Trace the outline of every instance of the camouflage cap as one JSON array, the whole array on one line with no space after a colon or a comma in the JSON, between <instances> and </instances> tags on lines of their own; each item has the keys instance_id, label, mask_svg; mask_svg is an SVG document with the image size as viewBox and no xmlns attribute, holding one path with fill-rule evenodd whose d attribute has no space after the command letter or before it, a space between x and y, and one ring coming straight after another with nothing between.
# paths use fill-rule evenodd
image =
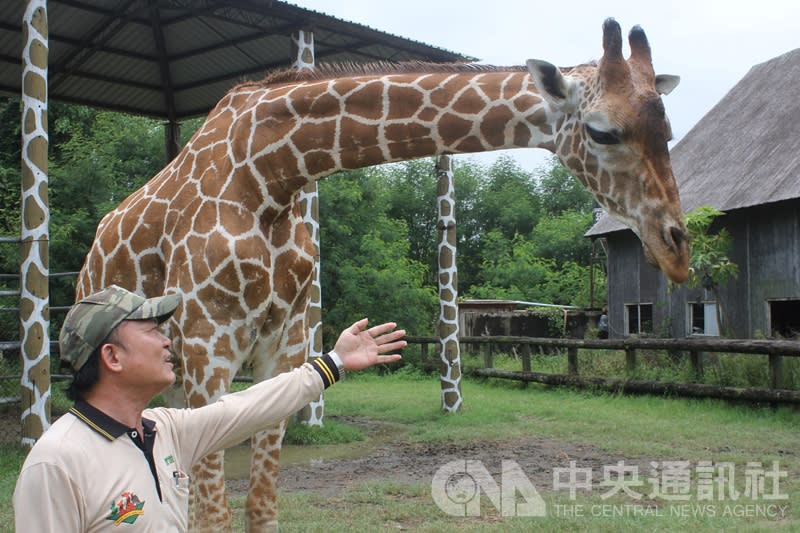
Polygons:
<instances>
[{"instance_id":1,"label":"camouflage cap","mask_svg":"<svg viewBox=\"0 0 800 533\"><path fill-rule=\"evenodd\" d=\"M62 360L68 362L76 372L84 365L91 355L103 342L115 327L124 320L157 319L160 324L171 316L180 302L180 295L173 294L147 299L118 286L113 285L83 299L75 304L67 314L61 330L59 340L60 356Z\"/></svg>"}]
</instances>

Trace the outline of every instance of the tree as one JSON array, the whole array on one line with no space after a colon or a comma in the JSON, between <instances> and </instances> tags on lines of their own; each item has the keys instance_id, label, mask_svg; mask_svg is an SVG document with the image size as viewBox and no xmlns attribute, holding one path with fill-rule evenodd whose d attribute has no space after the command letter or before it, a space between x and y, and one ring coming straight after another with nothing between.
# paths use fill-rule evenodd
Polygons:
<instances>
[{"instance_id":1,"label":"tree","mask_svg":"<svg viewBox=\"0 0 800 533\"><path fill-rule=\"evenodd\" d=\"M404 221L408 230L409 258L427 266L425 274L427 283L435 286L437 271L437 231L436 180L434 159L426 158L396 164L386 165L372 169L378 179L385 183L378 185L386 191L386 215L390 218Z\"/></svg>"},{"instance_id":2,"label":"tree","mask_svg":"<svg viewBox=\"0 0 800 533\"><path fill-rule=\"evenodd\" d=\"M499 231L507 238L511 239L517 234L528 235L538 222L541 215L541 203L536 188L536 183L532 175L522 170L511 157L503 156L490 166L479 188L476 209L476 215L480 222L479 232Z\"/></svg>"},{"instance_id":3,"label":"tree","mask_svg":"<svg viewBox=\"0 0 800 533\"><path fill-rule=\"evenodd\" d=\"M384 177L382 169L361 169L338 174L320 182L321 281L322 289L324 335L334 339L339 331L357 319L368 316L373 323L396 321L400 326L415 334L431 334L436 315L437 299L436 287L425 281L428 268L424 263L410 257L409 229L404 220L388 217Z\"/></svg>"},{"instance_id":4,"label":"tree","mask_svg":"<svg viewBox=\"0 0 800 533\"><path fill-rule=\"evenodd\" d=\"M49 170L50 206L51 213L50 266L52 272L79 270L94 238L97 225L102 217L163 168L165 161L163 143L163 126L155 120L73 105L53 104L50 116L51 144ZM70 303L74 297L74 280L70 278L56 278L51 283L51 301L58 305Z\"/></svg>"},{"instance_id":5,"label":"tree","mask_svg":"<svg viewBox=\"0 0 800 533\"><path fill-rule=\"evenodd\" d=\"M20 123L20 101L15 98L0 99L0 234L9 235L18 233L20 228L19 209L21 176L20 169L21 134Z\"/></svg>"},{"instance_id":6,"label":"tree","mask_svg":"<svg viewBox=\"0 0 800 533\"><path fill-rule=\"evenodd\" d=\"M569 261L585 266L589 264L591 252L591 241L583 236L593 223L591 212L581 212L569 208L549 217L543 217L533 230L531 239L536 248L538 256L552 258L559 266Z\"/></svg>"},{"instance_id":7,"label":"tree","mask_svg":"<svg viewBox=\"0 0 800 533\"><path fill-rule=\"evenodd\" d=\"M590 213L597 204L592 194L559 163L554 155L547 166L541 167L536 174L538 193L541 199L542 210L549 215L557 215L569 210L581 213Z\"/></svg>"},{"instance_id":8,"label":"tree","mask_svg":"<svg viewBox=\"0 0 800 533\"><path fill-rule=\"evenodd\" d=\"M709 231L714 221L725 213L710 206L699 206L686 215L686 220L691 242L689 277L688 282L688 287L700 287L711 292L714 296L717 303L717 318L721 332L727 335L730 329L730 324L721 299L720 287L738 276L738 266L730 260L728 256L732 242L729 232L723 227L712 235Z\"/></svg>"},{"instance_id":9,"label":"tree","mask_svg":"<svg viewBox=\"0 0 800 533\"><path fill-rule=\"evenodd\" d=\"M553 258L540 256L536 245L524 236L518 235L509 241L500 232L494 231L487 235L484 248L485 258L481 265L479 283L470 287L466 292L467 297L478 298L495 298L567 305L584 306L589 305L589 267L568 260L560 264ZM604 280L600 279L595 282L597 287L602 287Z\"/></svg>"}]
</instances>

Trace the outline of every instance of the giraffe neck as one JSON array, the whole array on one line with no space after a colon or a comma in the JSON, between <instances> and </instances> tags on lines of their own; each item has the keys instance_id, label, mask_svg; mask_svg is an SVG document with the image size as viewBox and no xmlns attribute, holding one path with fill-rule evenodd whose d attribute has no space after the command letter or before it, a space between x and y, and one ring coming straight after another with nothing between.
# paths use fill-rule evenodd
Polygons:
<instances>
[{"instance_id":1,"label":"giraffe neck","mask_svg":"<svg viewBox=\"0 0 800 533\"><path fill-rule=\"evenodd\" d=\"M539 95L527 71L515 68L483 70L472 67L462 71L366 74L335 78L263 85L248 84L232 91L221 109L236 114L236 129L247 135L246 142L235 142L234 157L251 165L267 183L279 182L284 192L296 191L309 181L314 181L338 171L446 153L470 153L519 147L540 147L553 151L559 113L554 112ZM236 101L248 103L241 109L236 109Z\"/></svg>"}]
</instances>

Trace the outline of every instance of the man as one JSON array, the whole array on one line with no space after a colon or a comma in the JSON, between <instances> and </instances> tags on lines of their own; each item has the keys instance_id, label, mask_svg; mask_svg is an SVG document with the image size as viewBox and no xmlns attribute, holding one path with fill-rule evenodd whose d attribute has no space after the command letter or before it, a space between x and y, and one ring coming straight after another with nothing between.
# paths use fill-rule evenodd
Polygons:
<instances>
[{"instance_id":1,"label":"man","mask_svg":"<svg viewBox=\"0 0 800 533\"><path fill-rule=\"evenodd\" d=\"M319 396L324 389L342 378L345 370L359 370L375 364L400 360L400 355L379 355L405 347L404 332L391 322L367 329L366 318L344 330L331 353L241 392L225 395L217 402L198 409L146 408L152 399L175 382L169 339L160 332L159 325L170 317L181 300L176 294L147 299L114 285L80 301L68 312L59 338L61 357L71 365L75 375L68 392L75 405L52 425L36 443L23 464L13 497L17 532L77 532L118 531L116 525L135 524L135 531L186 531L188 518L189 477L192 465L207 454L237 444L264 427L279 422Z\"/></svg>"},{"instance_id":2,"label":"man","mask_svg":"<svg viewBox=\"0 0 800 533\"><path fill-rule=\"evenodd\" d=\"M609 337L608 307L604 306L601 312L598 323L598 339L608 339Z\"/></svg>"}]
</instances>

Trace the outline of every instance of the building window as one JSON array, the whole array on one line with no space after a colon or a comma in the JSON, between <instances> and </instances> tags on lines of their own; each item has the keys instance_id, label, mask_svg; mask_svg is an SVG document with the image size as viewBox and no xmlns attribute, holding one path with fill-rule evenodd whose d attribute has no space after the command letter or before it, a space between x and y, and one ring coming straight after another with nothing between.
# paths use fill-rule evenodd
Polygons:
<instances>
[{"instance_id":1,"label":"building window","mask_svg":"<svg viewBox=\"0 0 800 533\"><path fill-rule=\"evenodd\" d=\"M772 337L779 337L787 339L794 339L800 337L800 300L796 299L789 299L785 300L780 300L768 301L770 317L770 329Z\"/></svg>"},{"instance_id":2,"label":"building window","mask_svg":"<svg viewBox=\"0 0 800 533\"><path fill-rule=\"evenodd\" d=\"M719 336L719 327L717 317L717 307L716 302L696 302L690 303L687 315L689 333L695 335L702 335Z\"/></svg>"},{"instance_id":3,"label":"building window","mask_svg":"<svg viewBox=\"0 0 800 533\"><path fill-rule=\"evenodd\" d=\"M638 334L653 334L653 305L649 303L642 303L640 304L625 304L625 335Z\"/></svg>"}]
</instances>

